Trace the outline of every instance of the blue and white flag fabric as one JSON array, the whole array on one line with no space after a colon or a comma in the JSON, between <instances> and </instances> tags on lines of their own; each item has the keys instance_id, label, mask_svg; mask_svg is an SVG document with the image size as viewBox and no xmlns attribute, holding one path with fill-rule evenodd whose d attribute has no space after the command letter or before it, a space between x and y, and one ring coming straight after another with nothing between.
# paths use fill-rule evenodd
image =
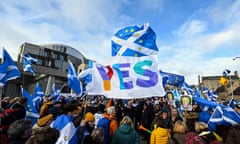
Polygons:
<instances>
[{"instance_id":1,"label":"blue and white flag fabric","mask_svg":"<svg viewBox=\"0 0 240 144\"><path fill-rule=\"evenodd\" d=\"M60 132L60 135L56 143L57 144L74 144L78 143L79 139L77 133L77 129L74 125L72 121L73 120L72 117L63 114L63 115L58 116L55 121L53 121L50 126L50 127L55 128Z\"/></svg>"},{"instance_id":2,"label":"blue and white flag fabric","mask_svg":"<svg viewBox=\"0 0 240 144\"><path fill-rule=\"evenodd\" d=\"M232 72L228 69L225 69L222 74L223 74L224 77L226 77Z\"/></svg>"},{"instance_id":3,"label":"blue and white flag fabric","mask_svg":"<svg viewBox=\"0 0 240 144\"><path fill-rule=\"evenodd\" d=\"M60 89L58 89L60 90L56 89L55 84L55 82L52 86L52 91L51 98L52 98L54 103L59 102L61 97L61 92L63 88L65 85L64 83Z\"/></svg>"},{"instance_id":4,"label":"blue and white flag fabric","mask_svg":"<svg viewBox=\"0 0 240 144\"><path fill-rule=\"evenodd\" d=\"M78 76L74 67L71 61L69 59L68 64L69 62L68 72L68 76L67 74L68 80L68 85L71 89L75 91L75 93L79 96L81 96L82 92L82 84L80 80L79 81Z\"/></svg>"},{"instance_id":5,"label":"blue and white flag fabric","mask_svg":"<svg viewBox=\"0 0 240 144\"><path fill-rule=\"evenodd\" d=\"M21 74L18 68L13 60L5 49L3 47L3 62L0 66L1 70L0 71L0 87L4 86L5 84L6 86L7 81L14 79L15 79L21 76Z\"/></svg>"},{"instance_id":6,"label":"blue and white flag fabric","mask_svg":"<svg viewBox=\"0 0 240 144\"><path fill-rule=\"evenodd\" d=\"M202 96L198 88L195 87L193 91L193 96L198 97L202 97Z\"/></svg>"},{"instance_id":7,"label":"blue and white flag fabric","mask_svg":"<svg viewBox=\"0 0 240 144\"><path fill-rule=\"evenodd\" d=\"M215 126L218 125L225 125L229 126L233 125L240 124L240 115L234 110L230 107L217 106L214 111L210 119L209 120L208 124L212 130L215 130Z\"/></svg>"},{"instance_id":8,"label":"blue and white flag fabric","mask_svg":"<svg viewBox=\"0 0 240 144\"><path fill-rule=\"evenodd\" d=\"M178 99L179 101L181 94L182 96L181 91L180 93L178 89L175 89L171 92L173 92L174 97Z\"/></svg>"},{"instance_id":9,"label":"blue and white flag fabric","mask_svg":"<svg viewBox=\"0 0 240 144\"><path fill-rule=\"evenodd\" d=\"M34 76L36 73L34 69L32 66L32 64L37 62L37 59L32 57L30 54L26 54L22 56L23 60L23 70L26 71L31 72Z\"/></svg>"},{"instance_id":10,"label":"blue and white flag fabric","mask_svg":"<svg viewBox=\"0 0 240 144\"><path fill-rule=\"evenodd\" d=\"M158 49L156 45L156 35L149 25L149 23L145 23L145 24L141 26L137 25L129 26L123 28L117 31L112 38L112 56L131 56L138 57L150 55L157 55L158 53Z\"/></svg>"},{"instance_id":11,"label":"blue and white flag fabric","mask_svg":"<svg viewBox=\"0 0 240 144\"><path fill-rule=\"evenodd\" d=\"M89 60L88 65L83 71L81 71L78 77L85 83L83 84L87 84L86 85L92 81L92 77L93 65L95 65L93 61Z\"/></svg>"},{"instance_id":12,"label":"blue and white flag fabric","mask_svg":"<svg viewBox=\"0 0 240 144\"><path fill-rule=\"evenodd\" d=\"M42 101L42 97L44 96L44 93L42 89L40 84L38 83L37 82L34 93L32 97L33 97L33 104L36 108L39 112L42 104L41 101Z\"/></svg>"},{"instance_id":13,"label":"blue and white flag fabric","mask_svg":"<svg viewBox=\"0 0 240 144\"><path fill-rule=\"evenodd\" d=\"M191 87L185 82L183 82L181 89L185 91L187 94L188 95L193 95L193 91Z\"/></svg>"},{"instance_id":14,"label":"blue and white flag fabric","mask_svg":"<svg viewBox=\"0 0 240 144\"><path fill-rule=\"evenodd\" d=\"M196 102L202 107L214 108L218 106L219 104L216 103L200 97L195 97L197 96L193 97L193 100Z\"/></svg>"},{"instance_id":15,"label":"blue and white flag fabric","mask_svg":"<svg viewBox=\"0 0 240 144\"><path fill-rule=\"evenodd\" d=\"M162 76L163 86L165 86L167 84L175 86L181 88L183 84L185 79L184 80L184 76L171 73L160 71L160 75Z\"/></svg>"},{"instance_id":16,"label":"blue and white flag fabric","mask_svg":"<svg viewBox=\"0 0 240 144\"><path fill-rule=\"evenodd\" d=\"M209 100L212 100L210 101L216 102L216 100L218 96L216 93L203 86L202 85L202 89L203 93L207 95Z\"/></svg>"},{"instance_id":17,"label":"blue and white flag fabric","mask_svg":"<svg viewBox=\"0 0 240 144\"><path fill-rule=\"evenodd\" d=\"M26 98L27 98L27 102L26 113L26 117L27 119L31 119L33 124L34 125L37 121L39 117L39 113L33 103L33 97L23 88L21 88L22 96Z\"/></svg>"}]
</instances>

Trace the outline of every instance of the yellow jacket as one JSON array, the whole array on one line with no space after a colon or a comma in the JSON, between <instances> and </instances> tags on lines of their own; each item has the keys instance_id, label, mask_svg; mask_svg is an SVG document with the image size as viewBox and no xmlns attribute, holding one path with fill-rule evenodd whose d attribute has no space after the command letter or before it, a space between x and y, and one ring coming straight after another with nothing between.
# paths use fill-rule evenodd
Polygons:
<instances>
[{"instance_id":1,"label":"yellow jacket","mask_svg":"<svg viewBox=\"0 0 240 144\"><path fill-rule=\"evenodd\" d=\"M151 134L150 140L150 144L167 144L168 142L169 137L170 139L170 133L168 129L164 129L164 128L159 127L155 129L154 129Z\"/></svg>"}]
</instances>

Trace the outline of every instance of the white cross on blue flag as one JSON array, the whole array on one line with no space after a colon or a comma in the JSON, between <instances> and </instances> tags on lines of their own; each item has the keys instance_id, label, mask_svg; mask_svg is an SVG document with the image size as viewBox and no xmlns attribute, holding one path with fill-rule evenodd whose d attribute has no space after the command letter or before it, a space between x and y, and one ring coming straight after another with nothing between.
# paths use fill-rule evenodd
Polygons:
<instances>
[{"instance_id":1,"label":"white cross on blue flag","mask_svg":"<svg viewBox=\"0 0 240 144\"><path fill-rule=\"evenodd\" d=\"M6 50L3 47L3 62L0 66L0 87L5 85L9 79L10 80L15 79L21 76L21 74L18 68L13 60Z\"/></svg>"},{"instance_id":2,"label":"white cross on blue flag","mask_svg":"<svg viewBox=\"0 0 240 144\"><path fill-rule=\"evenodd\" d=\"M123 28L116 32L112 38L112 56L133 56L138 57L150 55L154 55L158 54L158 49L156 45L156 35L154 31L151 28L147 22L146 24L145 24L141 26L136 25L132 26L128 26Z\"/></svg>"},{"instance_id":3,"label":"white cross on blue flag","mask_svg":"<svg viewBox=\"0 0 240 144\"><path fill-rule=\"evenodd\" d=\"M69 59L68 64L69 62L68 72L68 76L67 74L68 80L68 86L76 92L76 94L81 95L82 91L82 85L79 79L78 80L78 76L74 67L71 61Z\"/></svg>"},{"instance_id":4,"label":"white cross on blue flag","mask_svg":"<svg viewBox=\"0 0 240 144\"><path fill-rule=\"evenodd\" d=\"M22 56L23 60L23 65L24 71L28 71L32 73L34 76L36 73L33 67L32 68L32 64L37 62L37 59L33 58L30 54L26 54Z\"/></svg>"}]
</instances>

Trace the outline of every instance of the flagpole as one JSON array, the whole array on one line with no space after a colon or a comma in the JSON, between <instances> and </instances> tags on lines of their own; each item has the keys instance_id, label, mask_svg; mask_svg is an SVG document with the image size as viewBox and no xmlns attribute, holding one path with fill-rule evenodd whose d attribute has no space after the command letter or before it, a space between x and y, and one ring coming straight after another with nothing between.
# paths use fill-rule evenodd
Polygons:
<instances>
[{"instance_id":1,"label":"flagpole","mask_svg":"<svg viewBox=\"0 0 240 144\"><path fill-rule=\"evenodd\" d=\"M233 88L232 84L231 75L229 76L230 82L231 92L231 96L232 96L231 100L233 100L234 97L233 92Z\"/></svg>"}]
</instances>

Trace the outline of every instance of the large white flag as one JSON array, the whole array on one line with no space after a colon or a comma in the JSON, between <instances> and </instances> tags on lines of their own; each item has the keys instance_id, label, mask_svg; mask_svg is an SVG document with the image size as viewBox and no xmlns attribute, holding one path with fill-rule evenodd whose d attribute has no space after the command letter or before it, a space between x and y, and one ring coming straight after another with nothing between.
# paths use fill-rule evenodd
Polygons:
<instances>
[{"instance_id":1,"label":"large white flag","mask_svg":"<svg viewBox=\"0 0 240 144\"><path fill-rule=\"evenodd\" d=\"M91 72L92 76L92 81L88 84L86 88L89 95L99 95L99 94L107 96L109 98L131 99L134 98L141 98L153 96L164 96L165 92L162 83L162 79L159 73L157 58L155 54L150 56L136 57L127 57L123 56L117 57L112 57L107 60L101 64L94 64Z\"/></svg>"}]
</instances>

